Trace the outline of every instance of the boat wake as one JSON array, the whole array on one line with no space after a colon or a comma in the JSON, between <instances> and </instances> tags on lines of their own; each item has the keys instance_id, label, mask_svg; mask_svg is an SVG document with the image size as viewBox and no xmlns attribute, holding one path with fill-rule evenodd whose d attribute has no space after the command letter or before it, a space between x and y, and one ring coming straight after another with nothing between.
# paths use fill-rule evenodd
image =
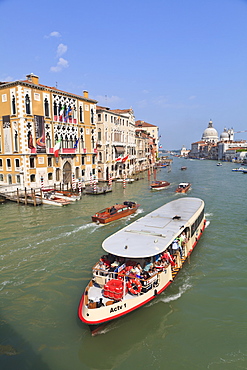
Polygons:
<instances>
[{"instance_id":1,"label":"boat wake","mask_svg":"<svg viewBox=\"0 0 247 370\"><path fill-rule=\"evenodd\" d=\"M179 292L175 294L164 297L164 294L163 294L159 297L148 304L147 303L146 307L149 307L160 302L167 303L174 301L178 299L188 290L192 287L192 285L189 281L189 276L184 283L179 288Z\"/></svg>"},{"instance_id":2,"label":"boat wake","mask_svg":"<svg viewBox=\"0 0 247 370\"><path fill-rule=\"evenodd\" d=\"M207 217L205 218L213 216L213 213L205 213L205 217Z\"/></svg>"},{"instance_id":3,"label":"boat wake","mask_svg":"<svg viewBox=\"0 0 247 370\"><path fill-rule=\"evenodd\" d=\"M162 301L164 303L168 303L172 301L174 301L178 299L188 290L192 287L192 284L188 283L184 283L180 288L179 286L179 292L176 294L169 296L165 298L163 298L159 301Z\"/></svg>"}]
</instances>

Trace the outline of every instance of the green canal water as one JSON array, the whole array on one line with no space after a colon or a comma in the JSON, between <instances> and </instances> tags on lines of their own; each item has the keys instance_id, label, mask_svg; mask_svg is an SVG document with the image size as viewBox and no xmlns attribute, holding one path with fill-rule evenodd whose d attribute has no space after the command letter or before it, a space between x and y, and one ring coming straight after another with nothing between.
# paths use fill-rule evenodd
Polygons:
<instances>
[{"instance_id":1,"label":"green canal water","mask_svg":"<svg viewBox=\"0 0 247 370\"><path fill-rule=\"evenodd\" d=\"M247 175L233 172L234 164L225 163L219 168L214 161L202 161L174 158L171 173L165 168L157 171L157 179L171 182L170 188L159 192L150 192L148 175L143 173L143 179L127 185L125 191L122 184L113 183L113 193L97 196L84 195L81 200L67 207L40 206L36 207L5 203L0 206L0 370L10 370L127 369L197 369L224 370L247 369L247 248L246 241L247 219L246 188ZM179 196L201 197L205 201L207 218L210 222L191 257L172 285L152 302L130 314L111 323L98 336L92 337L89 328L77 318L77 310L80 298L91 275L91 267L102 254L101 244L104 239L124 226ZM136 215L103 226L92 224L90 216L103 207L131 199L142 205ZM177 184L183 181L192 182L192 189L187 196L174 194ZM187 171L180 171L181 166L187 166Z\"/></svg>"}]
</instances>

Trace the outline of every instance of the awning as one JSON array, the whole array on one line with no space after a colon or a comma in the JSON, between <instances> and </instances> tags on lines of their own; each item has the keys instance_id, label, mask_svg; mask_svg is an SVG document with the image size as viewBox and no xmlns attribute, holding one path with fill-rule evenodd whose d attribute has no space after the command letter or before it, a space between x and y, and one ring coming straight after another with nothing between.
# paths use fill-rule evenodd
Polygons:
<instances>
[{"instance_id":1,"label":"awning","mask_svg":"<svg viewBox=\"0 0 247 370\"><path fill-rule=\"evenodd\" d=\"M125 150L125 148L121 146L115 146L115 150L117 154L124 154Z\"/></svg>"}]
</instances>

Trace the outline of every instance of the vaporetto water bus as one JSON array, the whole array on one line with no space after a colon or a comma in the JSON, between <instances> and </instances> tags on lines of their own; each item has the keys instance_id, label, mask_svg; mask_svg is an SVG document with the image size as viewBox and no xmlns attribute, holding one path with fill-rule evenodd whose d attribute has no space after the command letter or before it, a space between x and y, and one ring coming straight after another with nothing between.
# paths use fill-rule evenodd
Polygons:
<instances>
[{"instance_id":1,"label":"vaporetto water bus","mask_svg":"<svg viewBox=\"0 0 247 370\"><path fill-rule=\"evenodd\" d=\"M174 200L162 206L120 230L103 241L102 247L105 253L92 268L92 278L88 284L81 298L78 310L79 318L85 323L89 325L92 330L102 324L125 315L149 302L164 291L173 281L178 273L182 268L184 263L195 247L205 228L206 224L204 212L204 201L198 198L187 197Z\"/></svg>"}]
</instances>

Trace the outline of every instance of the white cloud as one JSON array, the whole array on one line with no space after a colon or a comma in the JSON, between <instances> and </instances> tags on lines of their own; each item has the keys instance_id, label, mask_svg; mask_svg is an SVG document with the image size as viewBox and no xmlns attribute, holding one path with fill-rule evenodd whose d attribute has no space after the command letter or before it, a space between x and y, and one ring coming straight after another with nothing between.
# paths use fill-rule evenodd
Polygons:
<instances>
[{"instance_id":1,"label":"white cloud","mask_svg":"<svg viewBox=\"0 0 247 370\"><path fill-rule=\"evenodd\" d=\"M49 35L45 35L44 38L49 39L47 38L53 37L57 37L57 38L61 37L61 34L59 32L55 31L51 32Z\"/></svg>"},{"instance_id":2,"label":"white cloud","mask_svg":"<svg viewBox=\"0 0 247 370\"><path fill-rule=\"evenodd\" d=\"M59 60L56 66L50 68L50 71L53 72L59 72L63 69L68 67L69 65L68 61L63 58L59 58Z\"/></svg>"},{"instance_id":3,"label":"white cloud","mask_svg":"<svg viewBox=\"0 0 247 370\"><path fill-rule=\"evenodd\" d=\"M58 45L57 50L57 55L58 57L63 55L63 54L67 52L68 47L65 45L61 43L61 44Z\"/></svg>"},{"instance_id":4,"label":"white cloud","mask_svg":"<svg viewBox=\"0 0 247 370\"><path fill-rule=\"evenodd\" d=\"M58 32L56 31L54 31L50 33L49 36L52 37L61 37L61 34Z\"/></svg>"},{"instance_id":5,"label":"white cloud","mask_svg":"<svg viewBox=\"0 0 247 370\"><path fill-rule=\"evenodd\" d=\"M195 96L191 96L190 95L189 100L193 100L197 97Z\"/></svg>"}]
</instances>

